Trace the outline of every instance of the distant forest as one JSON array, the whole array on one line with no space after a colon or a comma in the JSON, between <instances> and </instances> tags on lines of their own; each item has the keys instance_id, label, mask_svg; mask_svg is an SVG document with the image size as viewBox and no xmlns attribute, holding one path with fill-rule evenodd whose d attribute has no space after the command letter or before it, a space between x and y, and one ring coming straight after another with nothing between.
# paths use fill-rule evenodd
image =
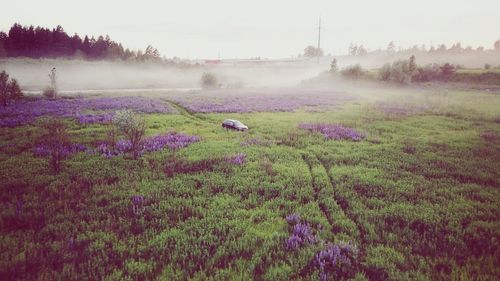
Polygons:
<instances>
[{"instance_id":1,"label":"distant forest","mask_svg":"<svg viewBox=\"0 0 500 281\"><path fill-rule=\"evenodd\" d=\"M75 58L93 60L131 60L146 61L161 60L158 50L149 45L144 52L140 50L136 51L125 48L119 43L111 40L108 35L104 36L93 37L84 36L83 40L76 32L72 37L68 35L60 25L53 29L30 26L22 26L16 22L7 33L0 31L0 57L18 57L41 58Z\"/></svg>"},{"instance_id":2,"label":"distant forest","mask_svg":"<svg viewBox=\"0 0 500 281\"><path fill-rule=\"evenodd\" d=\"M432 46L428 48L424 45L415 45L410 48L397 48L393 41L389 42L386 50L378 49L373 51L369 51L362 45L353 44L351 43L348 50L348 56L361 56L366 55L370 53L387 53L391 54L400 53L405 53L409 54L422 53L453 54L466 53L479 53L491 51L500 51L500 39L493 43L493 49L486 49L482 45L474 49L470 46L466 46L465 49L459 41L448 48L445 44L440 44L436 47Z\"/></svg>"}]
</instances>

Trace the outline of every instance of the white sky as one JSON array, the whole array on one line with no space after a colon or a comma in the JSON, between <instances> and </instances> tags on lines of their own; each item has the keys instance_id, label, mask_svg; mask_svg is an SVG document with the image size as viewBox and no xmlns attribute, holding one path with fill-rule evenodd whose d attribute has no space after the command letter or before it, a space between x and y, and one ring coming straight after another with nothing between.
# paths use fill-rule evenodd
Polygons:
<instances>
[{"instance_id":1,"label":"white sky","mask_svg":"<svg viewBox=\"0 0 500 281\"><path fill-rule=\"evenodd\" d=\"M166 57L199 58L216 58L220 54L221 58L239 58L258 57L279 58L295 56L310 44L316 45L318 17L322 17L323 28L321 45L325 52L334 54L345 53L351 42L361 44L370 49L385 48L392 39L397 46L408 47L415 45L444 43L448 46L460 40L463 46L471 45L475 47L479 45L491 48L495 40L500 39L500 0L421 0L417 1L393 0L360 0L356 1L318 0L282 0L249 0L245 1L231 0L143 0L139 1L99 0L74 1L68 0L1 0L0 30L6 31L15 21L25 25L38 25L52 28L59 24L70 34L106 35L132 49L144 49L150 43Z\"/></svg>"}]
</instances>

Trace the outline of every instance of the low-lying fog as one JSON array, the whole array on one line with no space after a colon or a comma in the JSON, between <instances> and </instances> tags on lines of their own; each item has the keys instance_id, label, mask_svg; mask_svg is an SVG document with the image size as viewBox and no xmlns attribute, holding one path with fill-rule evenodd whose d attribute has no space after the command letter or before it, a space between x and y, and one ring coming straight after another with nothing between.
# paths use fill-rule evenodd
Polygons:
<instances>
[{"instance_id":1,"label":"low-lying fog","mask_svg":"<svg viewBox=\"0 0 500 281\"><path fill-rule=\"evenodd\" d=\"M58 60L50 59L0 59L0 70L6 70L12 77L17 79L24 91L33 92L40 92L49 85L48 75L53 66L57 68L57 85L60 92L78 92L87 91L139 89L160 90L168 89L187 90L200 87L201 76L205 72L214 73L223 88L283 87L298 86L302 81L315 77L320 73L329 69L332 57L323 57L319 59L276 60L236 61L224 61L217 65L190 65L181 67L151 63L135 63L120 61L115 62L107 61ZM494 66L500 65L500 56L495 52L489 51L479 55L474 53L452 54L421 53L416 55L417 64L422 65L448 62L470 68L481 68L486 62ZM336 57L339 69L349 65L360 64L366 69L379 68L385 63L408 58L410 54L399 53L391 54L370 54L363 56L344 56Z\"/></svg>"},{"instance_id":2,"label":"low-lying fog","mask_svg":"<svg viewBox=\"0 0 500 281\"><path fill-rule=\"evenodd\" d=\"M222 87L234 88L249 87L288 86L297 85L303 80L316 76L322 71L327 70L326 66L321 66L317 64L284 65L280 64L263 66L259 65L245 65L232 64L209 66L193 66L183 67L167 66L150 63L104 62L97 62L73 60L43 60L21 59L0 60L0 69L6 70L12 77L17 79L25 91L39 92L50 84L48 75L54 66L57 70L57 85L60 92L69 91L127 89L186 89L199 88L202 74L206 72L214 73Z\"/></svg>"}]
</instances>

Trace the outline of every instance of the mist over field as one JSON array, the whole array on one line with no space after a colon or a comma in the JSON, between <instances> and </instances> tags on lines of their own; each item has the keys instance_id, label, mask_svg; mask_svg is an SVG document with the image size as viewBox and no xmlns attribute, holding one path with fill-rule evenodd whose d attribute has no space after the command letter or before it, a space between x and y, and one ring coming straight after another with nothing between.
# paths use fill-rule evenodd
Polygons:
<instances>
[{"instance_id":1,"label":"mist over field","mask_svg":"<svg viewBox=\"0 0 500 281\"><path fill-rule=\"evenodd\" d=\"M10 73L12 77L18 79L25 91L40 92L48 85L48 72L53 67L57 67L59 78L59 87L61 91L96 90L127 89L189 89L200 88L200 80L203 72L213 72L220 80L221 86L230 88L253 87L271 87L298 86L302 81L313 78L320 73L329 69L331 60L336 58L339 69L358 64L367 69L379 69L383 64L409 58L408 53L386 54L371 53L364 56L347 56L286 60L229 60L219 65L206 65L203 61L181 66L173 65L163 65L155 63L138 63L130 62L73 60L13 58L9 59L0 59L0 67ZM429 54L417 52L416 57L420 65L451 63L466 68L483 68L485 64L500 66L500 57L497 52L461 54Z\"/></svg>"},{"instance_id":2,"label":"mist over field","mask_svg":"<svg viewBox=\"0 0 500 281\"><path fill-rule=\"evenodd\" d=\"M273 66L232 65L218 66L193 66L181 68L174 66L164 66L152 63L102 62L90 62L86 61L13 59L0 61L0 66L7 71L23 85L23 89L31 91L40 91L49 84L47 75L51 68L55 66L58 71L60 83L58 85L61 91L82 90L123 89L154 89L177 88L199 88L201 76L205 72L212 72L217 76L224 87L243 87L288 86L297 85L303 80L316 76L324 67L314 64L308 64L288 67L279 65Z\"/></svg>"}]
</instances>

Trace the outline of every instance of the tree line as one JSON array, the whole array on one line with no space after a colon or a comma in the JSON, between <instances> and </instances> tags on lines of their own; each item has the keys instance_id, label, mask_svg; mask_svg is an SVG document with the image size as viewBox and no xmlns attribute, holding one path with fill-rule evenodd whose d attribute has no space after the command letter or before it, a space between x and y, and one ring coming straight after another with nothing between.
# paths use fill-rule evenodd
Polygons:
<instances>
[{"instance_id":1,"label":"tree line","mask_svg":"<svg viewBox=\"0 0 500 281\"><path fill-rule=\"evenodd\" d=\"M76 58L92 60L136 60L141 61L160 60L160 54L158 50L149 45L144 52L140 50L136 51L125 48L119 43L112 40L108 35L95 37L84 36L83 39L76 33L72 36L68 35L60 25L53 29L40 27L28 26L22 26L21 24L15 23L7 33L0 31L0 57L17 57L42 58Z\"/></svg>"},{"instance_id":2,"label":"tree line","mask_svg":"<svg viewBox=\"0 0 500 281\"><path fill-rule=\"evenodd\" d=\"M348 55L353 56L361 56L366 55L370 53L382 53L382 52L390 54L401 53L410 53L412 54L420 52L421 53L427 52L428 53L442 53L440 54L449 53L466 53L492 51L500 51L500 39L495 41L491 49L486 49L482 46L478 46L477 48L473 48L470 46L463 47L459 41L448 48L445 44L440 44L436 46L432 46L428 49L426 45L415 45L409 48L405 48L397 47L393 41L389 42L385 50L379 49L374 51L370 51L362 45L355 44L351 43L348 49Z\"/></svg>"}]
</instances>

